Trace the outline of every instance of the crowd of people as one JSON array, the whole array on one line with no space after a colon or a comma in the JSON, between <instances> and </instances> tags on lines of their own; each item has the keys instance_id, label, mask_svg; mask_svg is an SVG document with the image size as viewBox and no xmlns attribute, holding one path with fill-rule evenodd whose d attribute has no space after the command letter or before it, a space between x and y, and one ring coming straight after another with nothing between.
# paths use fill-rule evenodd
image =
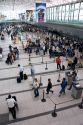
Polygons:
<instances>
[{"instance_id":1,"label":"crowd of people","mask_svg":"<svg viewBox=\"0 0 83 125\"><path fill-rule=\"evenodd\" d=\"M34 51L38 56L38 54L40 55L42 49L43 51L43 55L49 54L49 57L52 58L52 57L55 58L58 56L60 57L61 56L67 57L65 58L68 59L68 66L72 68L72 67L74 68L77 63L80 62L81 57L82 59L83 51L83 43L75 40L71 40L66 37L61 36L56 34L54 34L44 31L39 30L39 32L37 28L32 28L31 26L31 31L29 27L29 29L32 34L34 33L36 32L34 31L38 32L37 36L36 34L35 37L32 35L34 37L32 38L27 37L26 41L24 45L25 52L32 53L34 49ZM73 60L70 64L70 62L69 58L72 58ZM38 36L39 35L41 36Z\"/></svg>"},{"instance_id":2,"label":"crowd of people","mask_svg":"<svg viewBox=\"0 0 83 125\"><path fill-rule=\"evenodd\" d=\"M7 58L5 62L8 64L10 64L14 63L15 60L19 59L19 51L17 47L12 47L10 44L9 47L9 51L10 51L7 56Z\"/></svg>"},{"instance_id":3,"label":"crowd of people","mask_svg":"<svg viewBox=\"0 0 83 125\"><path fill-rule=\"evenodd\" d=\"M68 67L72 67L70 68L73 69L72 76L72 83L68 88L68 90L71 90L72 86L76 84L77 84L78 79L77 78L77 74L75 70L77 64L79 59L76 55L75 50L77 50L80 54L80 58L82 57L83 51L83 44L82 42L79 46L76 41L71 41L64 37L58 35L52 34L48 34L50 33L45 31L39 30L39 29L35 27L36 28L29 27L29 32L33 33L38 32L38 36L40 34L44 34L39 37L36 36L34 43L33 41L34 40L28 37L26 40L26 44L24 45L23 43L23 45L25 52L30 54L34 51L36 54L37 55L39 54L40 56L40 51L43 50L43 55L49 54L49 58L55 58L55 62L57 65L57 69L62 70L60 69L64 69L65 71L65 66L61 67L62 59L61 61L61 56L67 57L66 58L68 62ZM15 60L19 59L19 51L17 47L13 47L12 45L9 45L9 52L7 56L6 63L8 64L12 64ZM9 110L12 114L13 118L16 119L16 106L18 109L17 101L16 97L12 97L10 94L7 99L7 102ZM39 90L40 86L39 80L35 77L35 72L32 64L31 66L31 75L33 79L33 84L32 84L34 91L34 96L35 98L40 96ZM61 82L61 87L59 93L59 98L61 95L66 93L66 89L68 85L68 82L66 78L64 77ZM53 85L51 79L52 78L48 78L46 89L46 94L49 94L50 91L53 95L54 90L53 89ZM22 80L24 79L24 67L19 64L18 66L19 68L19 77L17 81L18 81L20 77L20 80ZM15 32L11 33L12 32L8 32L8 36L9 34L11 35L11 39L14 40L14 37L17 33L17 30L15 30ZM70 58L73 57L71 63L69 59ZM16 32L16 34L14 33ZM43 39L42 37L43 35Z\"/></svg>"}]
</instances>

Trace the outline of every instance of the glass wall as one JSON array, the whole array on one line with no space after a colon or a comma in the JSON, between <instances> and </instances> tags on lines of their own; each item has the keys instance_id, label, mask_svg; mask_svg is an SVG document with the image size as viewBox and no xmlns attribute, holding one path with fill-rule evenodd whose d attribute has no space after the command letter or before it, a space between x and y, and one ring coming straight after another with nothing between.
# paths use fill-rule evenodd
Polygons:
<instances>
[{"instance_id":1,"label":"glass wall","mask_svg":"<svg viewBox=\"0 0 83 125\"><path fill-rule=\"evenodd\" d=\"M67 22L73 22L71 21L76 22L81 22L79 21L83 22L83 2L79 2L77 3L70 3L65 5L49 7L47 9L47 21L52 21Z\"/></svg>"},{"instance_id":2,"label":"glass wall","mask_svg":"<svg viewBox=\"0 0 83 125\"><path fill-rule=\"evenodd\" d=\"M80 5L79 16L79 20L82 21L83 21L83 3L82 1Z\"/></svg>"}]
</instances>

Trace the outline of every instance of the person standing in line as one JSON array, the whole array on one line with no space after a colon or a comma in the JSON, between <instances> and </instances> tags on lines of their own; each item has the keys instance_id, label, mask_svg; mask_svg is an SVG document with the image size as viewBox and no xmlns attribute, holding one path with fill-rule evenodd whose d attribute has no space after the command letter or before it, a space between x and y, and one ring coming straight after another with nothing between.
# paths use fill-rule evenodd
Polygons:
<instances>
[{"instance_id":1,"label":"person standing in line","mask_svg":"<svg viewBox=\"0 0 83 125\"><path fill-rule=\"evenodd\" d=\"M43 53L45 56L45 43L43 46Z\"/></svg>"},{"instance_id":2,"label":"person standing in line","mask_svg":"<svg viewBox=\"0 0 83 125\"><path fill-rule=\"evenodd\" d=\"M51 59L52 55L52 46L50 46L49 51L49 56Z\"/></svg>"},{"instance_id":3,"label":"person standing in line","mask_svg":"<svg viewBox=\"0 0 83 125\"><path fill-rule=\"evenodd\" d=\"M76 57L74 57L72 65L72 67L75 71L75 67L78 62L78 58Z\"/></svg>"},{"instance_id":4,"label":"person standing in line","mask_svg":"<svg viewBox=\"0 0 83 125\"><path fill-rule=\"evenodd\" d=\"M57 69L60 69L61 71L61 60L59 55L56 59Z\"/></svg>"},{"instance_id":5,"label":"person standing in line","mask_svg":"<svg viewBox=\"0 0 83 125\"><path fill-rule=\"evenodd\" d=\"M7 64L11 64L12 66L12 58L11 60L12 56L11 58L11 53L8 53L7 59L6 62Z\"/></svg>"},{"instance_id":6,"label":"person standing in line","mask_svg":"<svg viewBox=\"0 0 83 125\"><path fill-rule=\"evenodd\" d=\"M9 95L7 101L8 106L9 110L11 113L14 119L16 119L16 112L15 105L16 101L14 100L15 99L10 96L12 95Z\"/></svg>"},{"instance_id":7,"label":"person standing in line","mask_svg":"<svg viewBox=\"0 0 83 125\"><path fill-rule=\"evenodd\" d=\"M34 93L35 97L39 96L39 90L38 92L39 84L37 78L35 78L33 83Z\"/></svg>"},{"instance_id":8,"label":"person standing in line","mask_svg":"<svg viewBox=\"0 0 83 125\"><path fill-rule=\"evenodd\" d=\"M76 71L73 71L72 74L72 82L68 89L69 90L71 90L73 85L79 84L78 83L78 77Z\"/></svg>"},{"instance_id":9,"label":"person standing in line","mask_svg":"<svg viewBox=\"0 0 83 125\"><path fill-rule=\"evenodd\" d=\"M18 47L16 51L17 59L19 59L19 52Z\"/></svg>"},{"instance_id":10,"label":"person standing in line","mask_svg":"<svg viewBox=\"0 0 83 125\"><path fill-rule=\"evenodd\" d=\"M10 54L13 50L13 47L10 45L9 44L9 48Z\"/></svg>"},{"instance_id":11,"label":"person standing in line","mask_svg":"<svg viewBox=\"0 0 83 125\"><path fill-rule=\"evenodd\" d=\"M65 95L65 90L67 86L67 82L66 78L63 78L61 85L61 89L59 93L59 98L63 92Z\"/></svg>"},{"instance_id":12,"label":"person standing in line","mask_svg":"<svg viewBox=\"0 0 83 125\"><path fill-rule=\"evenodd\" d=\"M33 65L31 64L30 70L31 72L31 76L33 80L34 83L35 75L35 70Z\"/></svg>"},{"instance_id":13,"label":"person standing in line","mask_svg":"<svg viewBox=\"0 0 83 125\"><path fill-rule=\"evenodd\" d=\"M47 90L46 88L47 93L45 94L49 94L49 92L52 92L53 94L53 90L51 90L52 88L52 83L50 77L48 80Z\"/></svg>"},{"instance_id":14,"label":"person standing in line","mask_svg":"<svg viewBox=\"0 0 83 125\"><path fill-rule=\"evenodd\" d=\"M19 64L18 65L19 69L19 74L22 81L23 79L23 75L24 67Z\"/></svg>"}]
</instances>

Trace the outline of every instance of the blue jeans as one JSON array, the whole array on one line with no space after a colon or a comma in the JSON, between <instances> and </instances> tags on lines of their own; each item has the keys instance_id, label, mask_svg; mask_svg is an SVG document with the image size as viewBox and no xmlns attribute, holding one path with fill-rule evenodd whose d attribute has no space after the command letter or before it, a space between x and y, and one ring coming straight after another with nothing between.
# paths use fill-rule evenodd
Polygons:
<instances>
[{"instance_id":1,"label":"blue jeans","mask_svg":"<svg viewBox=\"0 0 83 125\"><path fill-rule=\"evenodd\" d=\"M65 93L65 89L61 89L60 92L60 94Z\"/></svg>"},{"instance_id":2,"label":"blue jeans","mask_svg":"<svg viewBox=\"0 0 83 125\"><path fill-rule=\"evenodd\" d=\"M34 91L35 97L39 96L39 93L38 88L34 88Z\"/></svg>"}]
</instances>

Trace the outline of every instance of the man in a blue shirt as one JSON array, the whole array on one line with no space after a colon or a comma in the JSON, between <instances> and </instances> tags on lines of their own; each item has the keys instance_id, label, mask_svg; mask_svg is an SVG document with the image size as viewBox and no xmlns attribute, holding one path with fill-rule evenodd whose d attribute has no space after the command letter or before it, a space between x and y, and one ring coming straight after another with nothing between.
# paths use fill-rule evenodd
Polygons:
<instances>
[{"instance_id":1,"label":"man in a blue shirt","mask_svg":"<svg viewBox=\"0 0 83 125\"><path fill-rule=\"evenodd\" d=\"M65 95L65 90L67 86L67 81L64 77L61 84L61 89L59 93L59 98L63 92Z\"/></svg>"}]
</instances>

